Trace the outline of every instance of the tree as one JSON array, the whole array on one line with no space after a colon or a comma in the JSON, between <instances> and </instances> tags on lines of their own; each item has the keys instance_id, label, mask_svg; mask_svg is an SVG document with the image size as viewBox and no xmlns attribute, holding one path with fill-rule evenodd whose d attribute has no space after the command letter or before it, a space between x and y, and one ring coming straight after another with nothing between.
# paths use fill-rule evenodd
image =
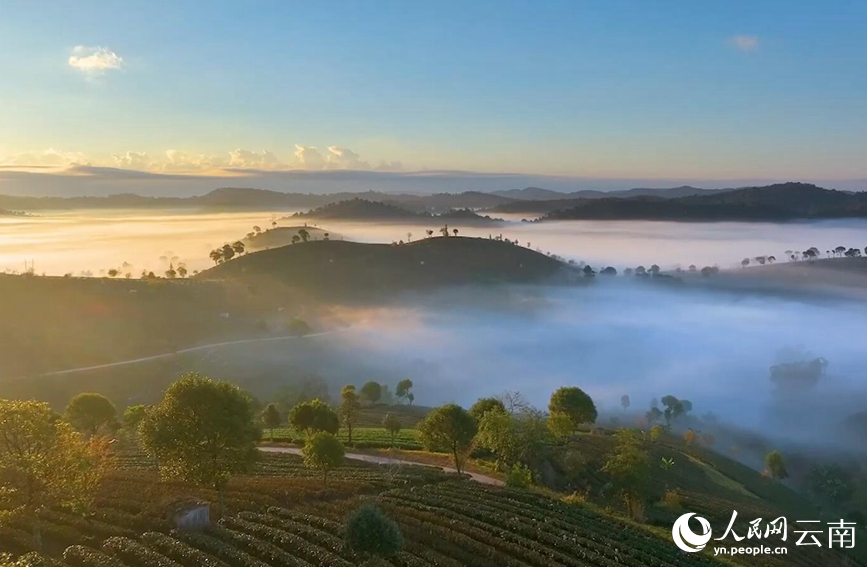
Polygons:
<instances>
[{"instance_id":1,"label":"tree","mask_svg":"<svg viewBox=\"0 0 867 567\"><path fill-rule=\"evenodd\" d=\"M117 276L119 273L119 271L118 270L113 268L108 270L108 275L113 278Z\"/></svg>"},{"instance_id":2,"label":"tree","mask_svg":"<svg viewBox=\"0 0 867 567\"><path fill-rule=\"evenodd\" d=\"M504 403L500 399L492 397L488 397L486 398L479 398L470 408L469 412L476 420L480 422L483 416L490 410L498 410L506 414L506 409Z\"/></svg>"},{"instance_id":3,"label":"tree","mask_svg":"<svg viewBox=\"0 0 867 567\"><path fill-rule=\"evenodd\" d=\"M621 407L625 410L629 408L630 406L630 398L628 395L625 395L621 396Z\"/></svg>"},{"instance_id":4,"label":"tree","mask_svg":"<svg viewBox=\"0 0 867 567\"><path fill-rule=\"evenodd\" d=\"M187 268L182 264L180 265L179 265L177 269L177 273L181 278L185 278L187 276L188 272Z\"/></svg>"},{"instance_id":5,"label":"tree","mask_svg":"<svg viewBox=\"0 0 867 567\"><path fill-rule=\"evenodd\" d=\"M566 418L573 431L582 424L595 422L598 414L593 400L584 392L580 388L574 387L561 387L552 394L549 404L549 411L552 417L556 420L559 418Z\"/></svg>"},{"instance_id":6,"label":"tree","mask_svg":"<svg viewBox=\"0 0 867 567\"><path fill-rule=\"evenodd\" d=\"M457 472L462 473L462 466L468 452L471 448L473 440L478 430L477 422L466 410L455 404L449 404L433 409L418 427L423 446L430 450L446 450L452 454Z\"/></svg>"},{"instance_id":7,"label":"tree","mask_svg":"<svg viewBox=\"0 0 867 567\"><path fill-rule=\"evenodd\" d=\"M428 229L425 231L429 239L434 233L434 231L430 229Z\"/></svg>"},{"instance_id":8,"label":"tree","mask_svg":"<svg viewBox=\"0 0 867 567\"><path fill-rule=\"evenodd\" d=\"M668 425L672 421L687 413L692 409L692 404L687 400L680 400L672 395L668 395L661 398L661 402L665 408L663 414Z\"/></svg>"},{"instance_id":9,"label":"tree","mask_svg":"<svg viewBox=\"0 0 867 567\"><path fill-rule=\"evenodd\" d=\"M654 425L650 430L649 437L652 442L656 442L660 440L665 430L661 425Z\"/></svg>"},{"instance_id":10,"label":"tree","mask_svg":"<svg viewBox=\"0 0 867 567\"><path fill-rule=\"evenodd\" d=\"M410 406L412 406L413 403L415 398L413 392L412 394L411 392L407 394L407 399Z\"/></svg>"},{"instance_id":11,"label":"tree","mask_svg":"<svg viewBox=\"0 0 867 567\"><path fill-rule=\"evenodd\" d=\"M349 516L346 522L345 537L348 547L357 553L370 554L381 557L387 557L399 551L403 544L403 538L398 525L372 504L364 504Z\"/></svg>"},{"instance_id":12,"label":"tree","mask_svg":"<svg viewBox=\"0 0 867 567\"><path fill-rule=\"evenodd\" d=\"M456 238L458 236L459 230L457 228L455 228L451 230L453 234Z\"/></svg>"},{"instance_id":13,"label":"tree","mask_svg":"<svg viewBox=\"0 0 867 567\"><path fill-rule=\"evenodd\" d=\"M282 422L282 417L277 407L274 403L269 403L266 407L262 414L262 420L265 427L269 429L270 439L273 443L274 436L273 438L274 429L280 426Z\"/></svg>"},{"instance_id":14,"label":"tree","mask_svg":"<svg viewBox=\"0 0 867 567\"><path fill-rule=\"evenodd\" d=\"M298 431L304 431L308 436L318 432L327 432L335 435L339 429L339 419L336 413L324 402L318 399L314 399L308 402L301 402L292 408L290 415L289 420L293 427Z\"/></svg>"},{"instance_id":15,"label":"tree","mask_svg":"<svg viewBox=\"0 0 867 567\"><path fill-rule=\"evenodd\" d=\"M169 269L165 271L165 274L166 278L170 279L174 279L177 275L177 271L174 269L173 264L170 263L170 265Z\"/></svg>"},{"instance_id":16,"label":"tree","mask_svg":"<svg viewBox=\"0 0 867 567\"><path fill-rule=\"evenodd\" d=\"M309 436L302 450L303 462L307 467L321 471L323 475L323 484L327 487L327 475L330 470L343 464L345 453L344 447L333 434L322 431Z\"/></svg>"},{"instance_id":17,"label":"tree","mask_svg":"<svg viewBox=\"0 0 867 567\"><path fill-rule=\"evenodd\" d=\"M38 513L44 508L57 506L79 511L87 510L92 504L92 500L108 465L108 440L103 437L92 437L88 442L67 423L62 421L45 402L0 400L0 507L3 511L0 518L11 518L20 513L33 517L33 544L41 551L41 532Z\"/></svg>"},{"instance_id":18,"label":"tree","mask_svg":"<svg viewBox=\"0 0 867 567\"><path fill-rule=\"evenodd\" d=\"M232 249L235 254L240 256L240 255L244 254L245 250L245 246L243 242L241 241L235 241L231 246Z\"/></svg>"},{"instance_id":19,"label":"tree","mask_svg":"<svg viewBox=\"0 0 867 567\"><path fill-rule=\"evenodd\" d=\"M741 262L742 267L745 268L750 264L750 262L749 258L744 258Z\"/></svg>"},{"instance_id":20,"label":"tree","mask_svg":"<svg viewBox=\"0 0 867 567\"><path fill-rule=\"evenodd\" d=\"M616 432L616 446L601 470L611 475L613 485L618 494L623 500L629 513L634 520L639 521L643 518L644 503L643 498L649 476L649 456L641 447L639 437L634 431L627 429L621 429Z\"/></svg>"},{"instance_id":21,"label":"tree","mask_svg":"<svg viewBox=\"0 0 867 567\"><path fill-rule=\"evenodd\" d=\"M697 436L693 429L689 428L683 434L683 438L684 442L687 447L691 447L695 443Z\"/></svg>"},{"instance_id":22,"label":"tree","mask_svg":"<svg viewBox=\"0 0 867 567\"><path fill-rule=\"evenodd\" d=\"M131 431L136 431L138 427L145 417L148 407L144 405L132 405L134 406L129 406L124 410L123 417L123 426Z\"/></svg>"},{"instance_id":23,"label":"tree","mask_svg":"<svg viewBox=\"0 0 867 567\"><path fill-rule=\"evenodd\" d=\"M406 398L409 394L413 386L413 382L408 379L403 379L396 384L395 394L399 399Z\"/></svg>"},{"instance_id":24,"label":"tree","mask_svg":"<svg viewBox=\"0 0 867 567\"><path fill-rule=\"evenodd\" d=\"M523 463L515 463L509 470L506 476L506 486L518 489L528 489L533 483L533 474L531 469Z\"/></svg>"},{"instance_id":25,"label":"tree","mask_svg":"<svg viewBox=\"0 0 867 567\"><path fill-rule=\"evenodd\" d=\"M374 381L369 381L362 386L361 393L362 396L371 403L374 404L379 401L382 395L382 386L378 383Z\"/></svg>"},{"instance_id":26,"label":"tree","mask_svg":"<svg viewBox=\"0 0 867 567\"><path fill-rule=\"evenodd\" d=\"M175 478L215 489L218 494L220 515L225 513L223 492L232 475L251 471L258 454L256 445L262 435L254 420L254 409L249 396L230 383L212 380L200 374L190 373L183 376L168 388L161 402L149 410L139 429L143 447L159 464L161 474L167 478Z\"/></svg>"},{"instance_id":27,"label":"tree","mask_svg":"<svg viewBox=\"0 0 867 567\"><path fill-rule=\"evenodd\" d=\"M306 243L309 240L310 236L309 232L306 229L302 228L297 233L301 240Z\"/></svg>"},{"instance_id":28,"label":"tree","mask_svg":"<svg viewBox=\"0 0 867 567\"><path fill-rule=\"evenodd\" d=\"M224 262L231 260L236 254L234 248L229 244L225 244L221 249L222 258Z\"/></svg>"},{"instance_id":29,"label":"tree","mask_svg":"<svg viewBox=\"0 0 867 567\"><path fill-rule=\"evenodd\" d=\"M222 253L222 249L217 248L211 251L209 255L210 258L216 265L222 262L223 258Z\"/></svg>"},{"instance_id":30,"label":"tree","mask_svg":"<svg viewBox=\"0 0 867 567\"><path fill-rule=\"evenodd\" d=\"M113 403L104 396L96 393L82 393L73 397L66 409L66 420L77 429L89 435L94 435L102 428L109 428L117 426L117 411Z\"/></svg>"},{"instance_id":31,"label":"tree","mask_svg":"<svg viewBox=\"0 0 867 567\"><path fill-rule=\"evenodd\" d=\"M400 431L402 426L400 421L395 415L391 414L387 414L383 420L383 427L390 433L391 437L391 443L393 447L394 445L396 436Z\"/></svg>"},{"instance_id":32,"label":"tree","mask_svg":"<svg viewBox=\"0 0 867 567\"><path fill-rule=\"evenodd\" d=\"M769 476L775 480L781 480L789 477L783 457L779 451L774 450L767 454L765 458L765 462Z\"/></svg>"},{"instance_id":33,"label":"tree","mask_svg":"<svg viewBox=\"0 0 867 567\"><path fill-rule=\"evenodd\" d=\"M341 399L340 414L344 425L348 431L348 444L352 445L352 431L356 414L360 406L359 398L354 385L344 385L341 391Z\"/></svg>"},{"instance_id":34,"label":"tree","mask_svg":"<svg viewBox=\"0 0 867 567\"><path fill-rule=\"evenodd\" d=\"M296 234L297 235L293 235L291 240L293 244L297 244L300 240L300 237Z\"/></svg>"},{"instance_id":35,"label":"tree","mask_svg":"<svg viewBox=\"0 0 867 567\"><path fill-rule=\"evenodd\" d=\"M509 414L501 408L494 407L484 413L479 423L476 441L479 446L490 451L496 455L498 468L504 470L518 463L532 463L536 461L549 441L548 425L543 413L532 408L523 409L518 414Z\"/></svg>"}]
</instances>

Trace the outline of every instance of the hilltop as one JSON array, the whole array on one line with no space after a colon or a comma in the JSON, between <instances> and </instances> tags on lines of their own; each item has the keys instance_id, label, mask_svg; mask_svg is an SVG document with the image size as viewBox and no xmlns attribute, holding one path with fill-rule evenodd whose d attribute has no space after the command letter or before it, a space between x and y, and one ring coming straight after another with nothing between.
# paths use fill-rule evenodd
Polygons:
<instances>
[{"instance_id":1,"label":"hilltop","mask_svg":"<svg viewBox=\"0 0 867 567\"><path fill-rule=\"evenodd\" d=\"M620 220L734 220L767 220L772 221L800 219L859 217L867 216L867 193L851 193L825 189L814 185L801 183L785 183L759 187L751 187L707 195L690 196L668 199L654 197L584 200L569 208L548 213L542 220L566 220L589 219Z\"/></svg>"},{"instance_id":2,"label":"hilltop","mask_svg":"<svg viewBox=\"0 0 867 567\"><path fill-rule=\"evenodd\" d=\"M429 289L441 286L509 282L531 282L553 277L565 272L565 264L534 251L498 240L460 237L436 237L399 245L370 244L342 241L315 241L263 251L243 256L200 273L198 279L245 279L268 278L311 293L342 296L378 295L407 290Z\"/></svg>"},{"instance_id":3,"label":"hilltop","mask_svg":"<svg viewBox=\"0 0 867 567\"><path fill-rule=\"evenodd\" d=\"M396 221L453 220L476 223L489 223L498 222L502 219L493 219L488 216L482 216L467 208L447 211L439 214L431 214L424 212L413 212L392 203L375 201L358 198L354 198L323 206L305 213L297 213L289 218L310 218L320 220L381 220Z\"/></svg>"}]
</instances>

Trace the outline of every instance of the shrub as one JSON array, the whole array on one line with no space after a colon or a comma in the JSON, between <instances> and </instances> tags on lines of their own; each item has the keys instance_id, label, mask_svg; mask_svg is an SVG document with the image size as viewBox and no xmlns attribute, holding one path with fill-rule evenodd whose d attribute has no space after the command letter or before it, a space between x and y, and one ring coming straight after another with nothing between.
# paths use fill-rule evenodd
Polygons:
<instances>
[{"instance_id":1,"label":"shrub","mask_svg":"<svg viewBox=\"0 0 867 567\"><path fill-rule=\"evenodd\" d=\"M511 468L507 474L506 479L506 485L511 488L524 489L530 487L533 483L533 473L527 466L522 463L516 463Z\"/></svg>"},{"instance_id":2,"label":"shrub","mask_svg":"<svg viewBox=\"0 0 867 567\"><path fill-rule=\"evenodd\" d=\"M66 563L73 567L117 567L119 562L115 559L101 552L94 549L79 545L75 545L67 548L63 554L63 558Z\"/></svg>"},{"instance_id":3,"label":"shrub","mask_svg":"<svg viewBox=\"0 0 867 567\"><path fill-rule=\"evenodd\" d=\"M377 508L369 504L365 504L353 513L347 520L345 531L345 536L348 546L356 552L373 554L380 556L388 556L397 552L403 546L403 537L396 523Z\"/></svg>"}]
</instances>

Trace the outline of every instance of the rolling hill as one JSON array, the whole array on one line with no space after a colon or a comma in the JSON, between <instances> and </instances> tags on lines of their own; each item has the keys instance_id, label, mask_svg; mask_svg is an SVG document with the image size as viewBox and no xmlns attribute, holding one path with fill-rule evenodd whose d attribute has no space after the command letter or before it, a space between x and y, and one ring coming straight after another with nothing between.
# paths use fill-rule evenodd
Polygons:
<instances>
[{"instance_id":1,"label":"rolling hill","mask_svg":"<svg viewBox=\"0 0 867 567\"><path fill-rule=\"evenodd\" d=\"M400 245L366 244L343 241L315 241L268 250L243 256L200 273L197 279L248 279L267 278L316 295L324 294L334 296L382 295L399 291L429 289L442 286L507 282L526 282L542 280L564 274L567 269L563 263L531 250L498 240L460 237L437 237Z\"/></svg>"},{"instance_id":2,"label":"rolling hill","mask_svg":"<svg viewBox=\"0 0 867 567\"><path fill-rule=\"evenodd\" d=\"M640 197L624 199L601 199L581 201L570 208L549 212L542 220L568 220L589 219L616 220L680 220L687 221L740 220L775 221L801 219L858 217L867 216L867 192L851 193L825 189L814 185L801 183L785 183L759 187L751 187L719 193L666 199L655 197Z\"/></svg>"},{"instance_id":3,"label":"rolling hill","mask_svg":"<svg viewBox=\"0 0 867 567\"><path fill-rule=\"evenodd\" d=\"M297 213L289 218L295 218L325 220L422 221L428 220L441 221L459 221L463 223L494 223L502 221L478 214L468 208L450 210L437 214L432 214L424 212L414 212L389 202L372 201L358 198L332 203L305 213Z\"/></svg>"}]
</instances>

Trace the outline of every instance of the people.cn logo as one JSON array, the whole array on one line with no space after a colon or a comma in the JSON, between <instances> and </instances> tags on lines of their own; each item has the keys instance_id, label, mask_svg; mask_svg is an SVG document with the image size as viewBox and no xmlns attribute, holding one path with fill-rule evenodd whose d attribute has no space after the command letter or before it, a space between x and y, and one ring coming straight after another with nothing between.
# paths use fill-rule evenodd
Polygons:
<instances>
[{"instance_id":1,"label":"people.cn logo","mask_svg":"<svg viewBox=\"0 0 867 567\"><path fill-rule=\"evenodd\" d=\"M711 539L712 533L710 523L705 518L695 515L695 513L688 513L679 517L675 522L672 528L672 536L675 544L683 551L692 553L702 550ZM689 521L694 515L701 527L701 533L696 533L692 531L689 525Z\"/></svg>"}]
</instances>

